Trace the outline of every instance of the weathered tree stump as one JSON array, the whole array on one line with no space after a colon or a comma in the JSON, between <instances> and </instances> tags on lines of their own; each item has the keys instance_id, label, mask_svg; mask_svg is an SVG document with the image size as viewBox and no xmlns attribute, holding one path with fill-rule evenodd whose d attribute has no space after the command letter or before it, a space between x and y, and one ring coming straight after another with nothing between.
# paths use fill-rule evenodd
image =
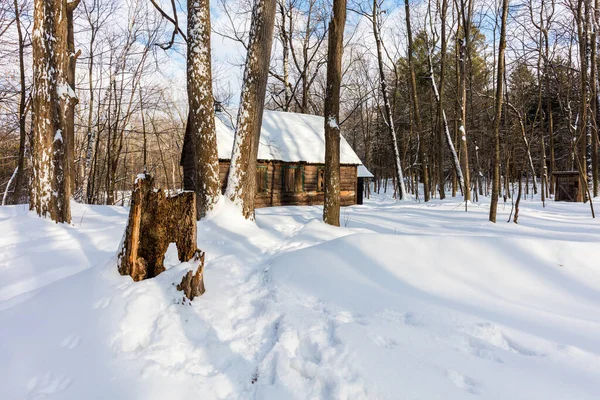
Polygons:
<instances>
[{"instance_id":1,"label":"weathered tree stump","mask_svg":"<svg viewBox=\"0 0 600 400\"><path fill-rule=\"evenodd\" d=\"M172 196L167 196L162 190L153 188L153 178L147 174L140 174L136 180L131 202L128 224L118 254L118 270L121 275L130 275L135 282L155 277L165 270L164 264L164 257L170 243L175 243L178 251L178 257L181 262L186 262L191 260L200 262L195 275L191 279L191 287L186 294L191 299L204 293L203 273L204 253L196 247L197 230L196 225L196 204L194 192L185 192Z\"/></svg>"},{"instance_id":2,"label":"weathered tree stump","mask_svg":"<svg viewBox=\"0 0 600 400\"><path fill-rule=\"evenodd\" d=\"M204 257L205 253L199 250L197 250L193 260L194 262L199 263L195 273L190 269L182 279L181 283L177 286L177 290L183 291L186 297L191 301L196 297L202 295L205 291L203 279Z\"/></svg>"}]
</instances>

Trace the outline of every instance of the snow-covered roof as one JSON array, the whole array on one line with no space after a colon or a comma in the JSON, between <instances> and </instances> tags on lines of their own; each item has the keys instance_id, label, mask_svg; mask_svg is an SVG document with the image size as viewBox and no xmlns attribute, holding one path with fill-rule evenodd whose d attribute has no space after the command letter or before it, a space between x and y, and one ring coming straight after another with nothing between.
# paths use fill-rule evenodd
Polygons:
<instances>
[{"instance_id":1,"label":"snow-covered roof","mask_svg":"<svg viewBox=\"0 0 600 400\"><path fill-rule=\"evenodd\" d=\"M324 163L325 147L324 124L324 118L320 116L278 111L264 110L258 155L258 160L276 160L288 162ZM219 159L230 159L233 145L235 126L233 122L237 116L237 110L230 110L216 113L216 128ZM362 162L345 139L341 136L340 149L340 163L360 165Z\"/></svg>"},{"instance_id":2,"label":"snow-covered roof","mask_svg":"<svg viewBox=\"0 0 600 400\"><path fill-rule=\"evenodd\" d=\"M359 165L357 171L357 177L362 178L372 178L375 176L363 165Z\"/></svg>"}]
</instances>

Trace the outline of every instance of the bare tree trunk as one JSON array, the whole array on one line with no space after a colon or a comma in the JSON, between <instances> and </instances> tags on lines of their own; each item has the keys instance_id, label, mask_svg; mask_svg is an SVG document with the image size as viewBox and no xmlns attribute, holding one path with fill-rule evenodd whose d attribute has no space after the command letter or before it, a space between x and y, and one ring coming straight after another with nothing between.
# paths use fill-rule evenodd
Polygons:
<instances>
[{"instance_id":1,"label":"bare tree trunk","mask_svg":"<svg viewBox=\"0 0 600 400\"><path fill-rule=\"evenodd\" d=\"M15 15L15 19L18 37L19 53L20 86L19 101L19 109L18 113L19 119L19 148L18 163L16 171L14 190L9 199L9 204L18 204L24 202L23 190L25 174L25 156L26 134L26 110L27 106L26 93L25 70L24 63L24 49L25 45L23 35L21 21L21 16L18 1L14 0ZM10 183L7 186L7 190L9 189Z\"/></svg>"},{"instance_id":2,"label":"bare tree trunk","mask_svg":"<svg viewBox=\"0 0 600 400\"><path fill-rule=\"evenodd\" d=\"M592 178L593 186L592 191L594 198L600 194L598 175L599 171L598 152L598 127L597 123L598 113L598 71L597 48L597 38L598 20L600 11L599 6L599 0L594 1L593 11L590 16L592 29L591 37L590 41L591 45L590 63L591 69L590 84L591 88L590 105L590 114L592 134L592 152L591 156L592 170Z\"/></svg>"},{"instance_id":3,"label":"bare tree trunk","mask_svg":"<svg viewBox=\"0 0 600 400\"><path fill-rule=\"evenodd\" d=\"M75 94L68 82L69 61L68 42L67 4L66 0L34 0L34 30L32 35L34 83L33 94L33 127L34 131L33 144L33 178L30 205L40 216L49 217L54 221L71 223L70 205L70 183L68 171L67 149L68 143L64 142L68 123L66 117L68 108L75 98Z\"/></svg>"},{"instance_id":4,"label":"bare tree trunk","mask_svg":"<svg viewBox=\"0 0 600 400\"><path fill-rule=\"evenodd\" d=\"M95 10L93 9L89 11L88 20L90 24L89 60L88 65L88 81L89 99L87 125L87 135L85 158L81 188L81 195L76 197L81 201L83 201L89 204L92 200L92 191L90 187L90 178L92 161L95 145L95 137L93 127L94 101L93 68L94 68L94 45L96 38L98 28L92 20L91 13ZM97 6L94 2L93 7Z\"/></svg>"},{"instance_id":5,"label":"bare tree trunk","mask_svg":"<svg viewBox=\"0 0 600 400\"><path fill-rule=\"evenodd\" d=\"M240 101L228 180L226 191L226 195L239 209L245 218L254 220L254 207L256 163L260 134L268 74L275 15L275 0L255 0L249 36L248 50Z\"/></svg>"},{"instance_id":6,"label":"bare tree trunk","mask_svg":"<svg viewBox=\"0 0 600 400\"><path fill-rule=\"evenodd\" d=\"M577 34L579 45L580 67L580 107L578 119L578 139L579 149L577 149L579 160L576 164L580 171L581 188L587 187L588 183L587 178L587 157L588 139L587 135L588 95L588 35L587 24L589 8L588 7L589 0L578 0L576 18ZM584 202L586 197L584 192Z\"/></svg>"},{"instance_id":7,"label":"bare tree trunk","mask_svg":"<svg viewBox=\"0 0 600 400\"><path fill-rule=\"evenodd\" d=\"M494 160L492 184L492 191L489 218L490 222L496 222L497 208L500 186L500 127L502 115L503 99L503 88L505 64L506 32L506 25L508 10L508 6L509 0L502 0L502 18L498 57L497 77L495 101L495 115L493 127L494 137Z\"/></svg>"},{"instance_id":8,"label":"bare tree trunk","mask_svg":"<svg viewBox=\"0 0 600 400\"><path fill-rule=\"evenodd\" d=\"M545 204L546 198L546 186L547 182L546 165L546 153L544 131L544 122L545 117L542 108L542 79L542 54L543 36L542 32L543 28L543 21L542 14L544 10L544 1L542 0L540 11L540 22L539 44L537 66L538 98L535 117L532 126L532 132L535 127L535 120L539 115L540 121L540 189L541 200L544 205Z\"/></svg>"},{"instance_id":9,"label":"bare tree trunk","mask_svg":"<svg viewBox=\"0 0 600 400\"><path fill-rule=\"evenodd\" d=\"M400 154L398 148L397 137L391 108L388 96L387 87L383 65L382 47L378 18L379 11L377 0L373 0L373 13L372 17L373 31L376 43L378 59L378 66L382 98L384 105L385 118L385 123L391 139L394 157L394 164L396 176L396 182L398 190L398 199L403 201L406 197L406 191L401 163Z\"/></svg>"},{"instance_id":10,"label":"bare tree trunk","mask_svg":"<svg viewBox=\"0 0 600 400\"><path fill-rule=\"evenodd\" d=\"M327 76L327 87L324 107L325 125L325 178L323 220L329 225L339 226L340 222L340 132L339 121L340 93L342 73L343 36L346 19L346 0L333 0L333 13L329 25Z\"/></svg>"},{"instance_id":11,"label":"bare tree trunk","mask_svg":"<svg viewBox=\"0 0 600 400\"><path fill-rule=\"evenodd\" d=\"M285 4L285 0L279 0L278 4L281 17L281 23L279 27L279 34L282 47L283 78L284 94L284 100L282 110L288 112L291 101L291 96L289 80L289 68L290 38L291 32L288 32L287 25L289 17L291 25L291 14L288 18L288 11Z\"/></svg>"},{"instance_id":12,"label":"bare tree trunk","mask_svg":"<svg viewBox=\"0 0 600 400\"><path fill-rule=\"evenodd\" d=\"M469 190L466 188L459 158L457 153L450 133L445 110L441 106L441 128L445 134L446 142L452 157L453 165L454 169L452 191L452 196L455 197L456 193L456 185L455 181L458 180L458 185L464 190ZM428 64L432 87L435 98L438 103L438 110L439 112L442 100L436 84L431 57L431 49L428 52Z\"/></svg>"},{"instance_id":13,"label":"bare tree trunk","mask_svg":"<svg viewBox=\"0 0 600 400\"><path fill-rule=\"evenodd\" d=\"M514 216L513 221L516 225L518 222L519 210L520 202L522 195L522 179L523 169L522 167L520 173L519 171L518 188L518 193L517 198L515 204L515 212Z\"/></svg>"},{"instance_id":14,"label":"bare tree trunk","mask_svg":"<svg viewBox=\"0 0 600 400\"><path fill-rule=\"evenodd\" d=\"M437 136L438 148L438 158L437 156L438 166L439 194L441 200L445 199L445 191L444 184L445 180L444 167L444 132L446 125L443 101L445 85L446 63L447 44L446 29L446 21L448 5L448 0L442 0L441 9L441 43L440 66L439 100L437 106L438 132ZM453 147L451 141L448 143ZM431 79L434 80L434 76L432 75Z\"/></svg>"},{"instance_id":15,"label":"bare tree trunk","mask_svg":"<svg viewBox=\"0 0 600 400\"><path fill-rule=\"evenodd\" d=\"M470 187L470 175L468 149L466 120L467 94L466 90L467 84L467 59L470 45L471 25L471 17L472 0L468 0L467 4L462 0L459 8L459 12L462 19L462 33L463 37L458 39L457 44L458 48L459 84L459 90L460 122L459 131L461 136L460 146L462 169L464 176L464 185L463 193L465 201L471 200Z\"/></svg>"},{"instance_id":16,"label":"bare tree trunk","mask_svg":"<svg viewBox=\"0 0 600 400\"><path fill-rule=\"evenodd\" d=\"M210 36L211 32L210 21L210 5L208 0L196 1L189 0L188 4L187 69L187 82L189 113L188 123L186 127L186 140L191 141L191 146L183 149L189 151L192 146L195 152L183 152L182 157L183 162L189 162L190 157L195 163L195 172L184 167L184 173L195 173L195 180L188 176L184 177L185 190L195 190L197 205L197 219L203 217L218 201L220 193L219 169L212 85Z\"/></svg>"},{"instance_id":17,"label":"bare tree trunk","mask_svg":"<svg viewBox=\"0 0 600 400\"><path fill-rule=\"evenodd\" d=\"M421 170L424 189L424 198L425 202L430 201L429 179L426 159L423 141L421 138L423 131L416 82L416 77L414 67L413 53L414 51L410 18L410 13L409 0L405 0L405 12L408 43L408 59L410 86L411 101L413 109L413 113L417 132L417 139L419 143L419 157L422 168Z\"/></svg>"},{"instance_id":18,"label":"bare tree trunk","mask_svg":"<svg viewBox=\"0 0 600 400\"><path fill-rule=\"evenodd\" d=\"M67 169L69 177L71 194L75 189L75 180L76 176L75 161L75 129L74 125L75 113L75 107L77 103L77 98L73 98L74 101L69 102L66 111L66 121L65 132L67 147ZM74 11L79 4L81 0L75 0L67 3L67 41L69 61L68 70L68 85L75 91L75 81L76 65L77 59L80 53L75 52L73 17Z\"/></svg>"}]
</instances>

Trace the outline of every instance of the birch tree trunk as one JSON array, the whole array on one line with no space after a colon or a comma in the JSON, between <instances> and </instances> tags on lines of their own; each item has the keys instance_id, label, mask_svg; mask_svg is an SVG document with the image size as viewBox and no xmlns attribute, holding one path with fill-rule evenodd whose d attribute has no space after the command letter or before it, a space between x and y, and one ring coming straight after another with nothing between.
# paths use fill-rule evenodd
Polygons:
<instances>
[{"instance_id":1,"label":"birch tree trunk","mask_svg":"<svg viewBox=\"0 0 600 400\"><path fill-rule=\"evenodd\" d=\"M378 60L378 68L381 92L384 108L385 118L384 118L387 129L389 133L394 155L394 165L396 176L396 182L398 190L398 197L400 201L406 198L406 191L397 140L396 130L394 124L392 112L388 96L388 92L383 65L382 47L378 19L379 8L378 5L377 0L373 0L373 10L372 21L374 37L375 37Z\"/></svg>"},{"instance_id":2,"label":"birch tree trunk","mask_svg":"<svg viewBox=\"0 0 600 400\"><path fill-rule=\"evenodd\" d=\"M255 0L252 15L252 20L249 35L248 49L235 134L226 192L226 196L237 206L246 219L254 220L254 198L256 187L255 177L256 171L256 164L267 82L274 25L276 0Z\"/></svg>"},{"instance_id":3,"label":"birch tree trunk","mask_svg":"<svg viewBox=\"0 0 600 400\"><path fill-rule=\"evenodd\" d=\"M325 120L324 124L325 134L325 176L323 220L329 225L340 226L340 132L339 121L340 93L342 74L343 35L346 18L346 0L333 0L333 13L329 25L327 76L327 84L324 111Z\"/></svg>"},{"instance_id":4,"label":"birch tree trunk","mask_svg":"<svg viewBox=\"0 0 600 400\"><path fill-rule=\"evenodd\" d=\"M33 177L31 191L30 208L43 217L48 217L57 222L71 222L71 217L69 200L70 196L70 183L68 169L66 134L68 127L67 110L75 99L75 93L68 83L69 60L68 41L67 0L34 0L34 28L32 36L33 60L33 77L34 81L32 97L33 113Z\"/></svg>"},{"instance_id":5,"label":"birch tree trunk","mask_svg":"<svg viewBox=\"0 0 600 400\"><path fill-rule=\"evenodd\" d=\"M489 220L495 223L496 219L498 200L500 188L500 127L502 115L503 97L503 88L505 64L506 32L506 25L508 10L508 4L509 0L502 0L502 17L498 57L497 77L495 101L495 116L493 125L494 135L494 159L492 183L492 190Z\"/></svg>"},{"instance_id":6,"label":"birch tree trunk","mask_svg":"<svg viewBox=\"0 0 600 400\"><path fill-rule=\"evenodd\" d=\"M184 189L196 191L197 213L197 219L203 217L218 201L220 192L219 173L219 168L212 85L210 36L211 32L209 0L203 0L197 1L189 0L188 4L187 53L187 82L189 113L185 139L187 142L182 154L182 164L184 164ZM192 164L193 168L185 167L185 163Z\"/></svg>"}]
</instances>

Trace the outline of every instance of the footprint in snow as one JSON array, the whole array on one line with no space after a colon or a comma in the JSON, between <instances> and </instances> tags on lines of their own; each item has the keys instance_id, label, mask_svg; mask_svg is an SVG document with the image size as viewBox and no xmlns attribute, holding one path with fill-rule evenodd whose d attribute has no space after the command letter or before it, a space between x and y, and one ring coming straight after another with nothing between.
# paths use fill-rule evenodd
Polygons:
<instances>
[{"instance_id":1,"label":"footprint in snow","mask_svg":"<svg viewBox=\"0 0 600 400\"><path fill-rule=\"evenodd\" d=\"M368 332L367 335L371 341L377 345L377 346L388 349L391 349L397 346L397 342L392 339L388 339L378 334L372 332Z\"/></svg>"},{"instance_id":2,"label":"footprint in snow","mask_svg":"<svg viewBox=\"0 0 600 400\"><path fill-rule=\"evenodd\" d=\"M78 346L81 340L81 336L77 334L71 334L63 339L60 344L60 347L68 349L73 349Z\"/></svg>"},{"instance_id":3,"label":"footprint in snow","mask_svg":"<svg viewBox=\"0 0 600 400\"><path fill-rule=\"evenodd\" d=\"M490 323L478 323L473 336L483 341L500 348L523 356L534 357L545 357L546 354L538 352L518 342L507 334L505 330Z\"/></svg>"},{"instance_id":4,"label":"footprint in snow","mask_svg":"<svg viewBox=\"0 0 600 400\"><path fill-rule=\"evenodd\" d=\"M486 346L485 342L480 339L472 337L467 338L467 347L466 351L471 354L482 359L493 361L499 363L505 363L502 359L494 353L493 349Z\"/></svg>"},{"instance_id":5,"label":"footprint in snow","mask_svg":"<svg viewBox=\"0 0 600 400\"><path fill-rule=\"evenodd\" d=\"M65 375L59 375L49 372L40 377L35 376L30 379L27 385L28 393L28 399L33 400L43 399L65 390L71 385L72 379Z\"/></svg>"},{"instance_id":6,"label":"footprint in snow","mask_svg":"<svg viewBox=\"0 0 600 400\"><path fill-rule=\"evenodd\" d=\"M452 382L459 388L464 390L472 394L479 394L479 386L477 382L473 379L458 372L454 370L448 369L446 372L447 378Z\"/></svg>"},{"instance_id":7,"label":"footprint in snow","mask_svg":"<svg viewBox=\"0 0 600 400\"><path fill-rule=\"evenodd\" d=\"M424 325L423 319L419 314L411 312L402 313L391 309L385 309L378 313L378 316L388 321L393 322L397 322L402 324L411 326L416 327L420 327Z\"/></svg>"},{"instance_id":8,"label":"footprint in snow","mask_svg":"<svg viewBox=\"0 0 600 400\"><path fill-rule=\"evenodd\" d=\"M111 298L107 297L104 298L102 298L95 302L93 306L94 309L102 309L107 308L111 301Z\"/></svg>"}]
</instances>

